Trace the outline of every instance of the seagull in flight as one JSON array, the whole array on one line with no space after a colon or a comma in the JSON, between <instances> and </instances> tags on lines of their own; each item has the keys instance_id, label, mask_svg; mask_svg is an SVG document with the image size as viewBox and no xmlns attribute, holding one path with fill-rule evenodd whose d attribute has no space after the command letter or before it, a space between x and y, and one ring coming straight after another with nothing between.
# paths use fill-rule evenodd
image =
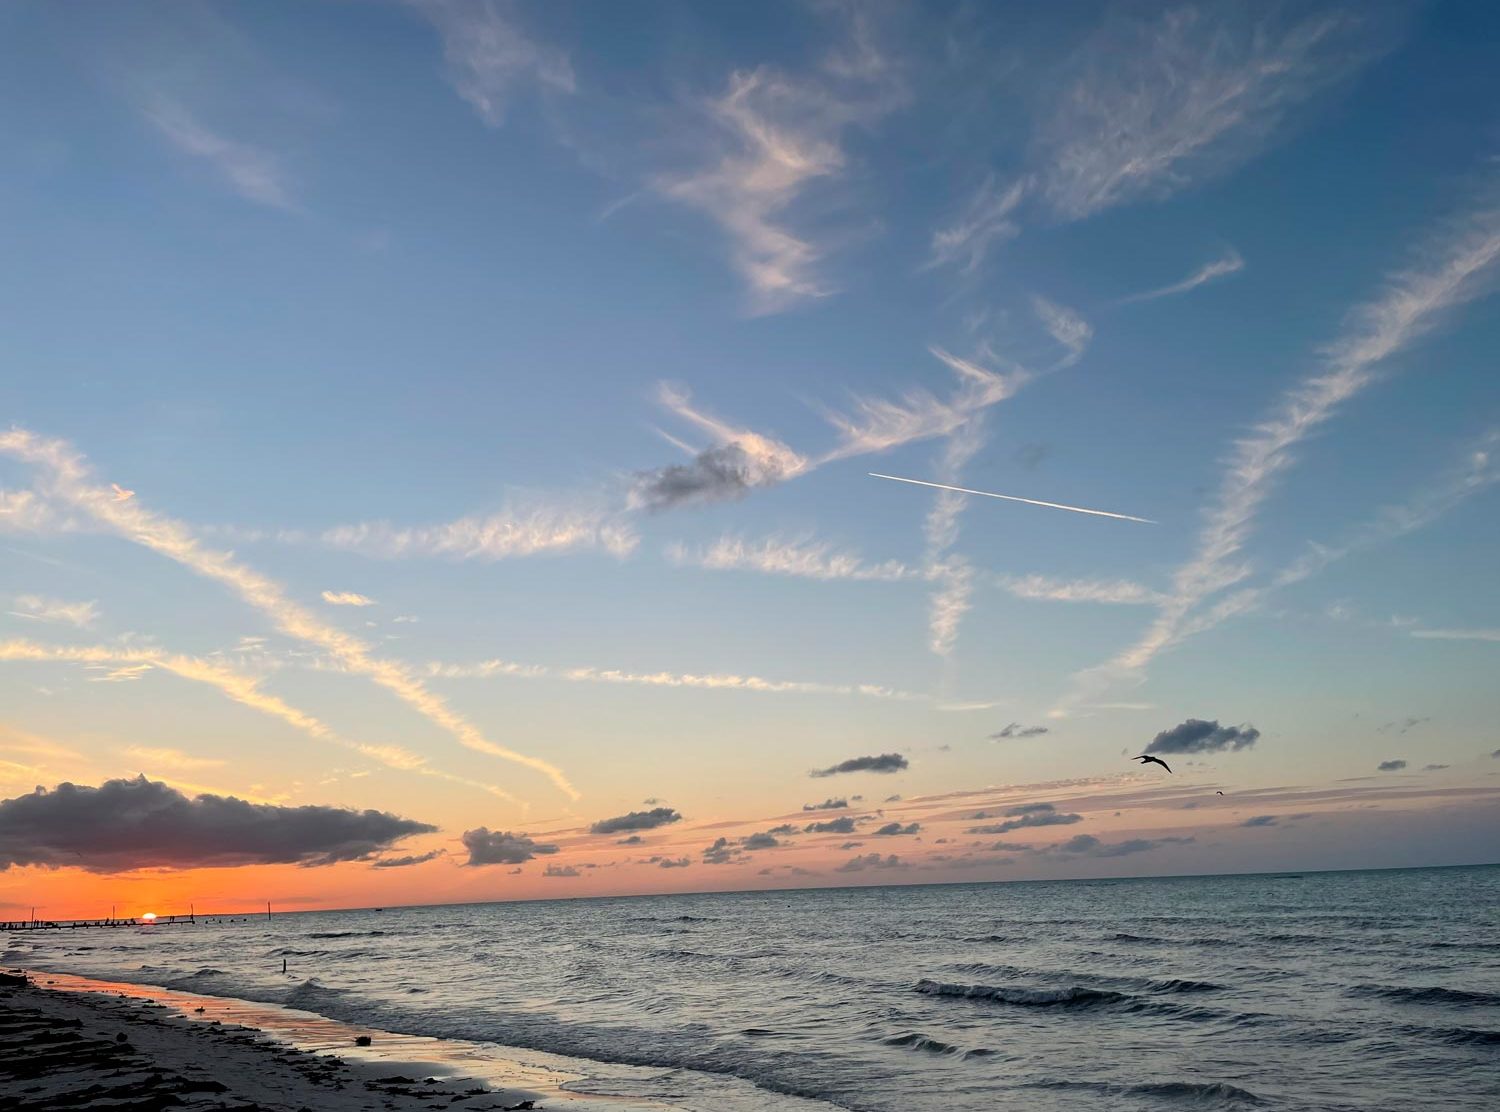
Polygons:
<instances>
[{"instance_id":1,"label":"seagull in flight","mask_svg":"<svg viewBox=\"0 0 1500 1112\"><path fill-rule=\"evenodd\" d=\"M1168 773L1172 772L1170 766L1163 760L1157 757L1148 755L1141 755L1133 759L1145 763L1153 763L1161 765Z\"/></svg>"}]
</instances>

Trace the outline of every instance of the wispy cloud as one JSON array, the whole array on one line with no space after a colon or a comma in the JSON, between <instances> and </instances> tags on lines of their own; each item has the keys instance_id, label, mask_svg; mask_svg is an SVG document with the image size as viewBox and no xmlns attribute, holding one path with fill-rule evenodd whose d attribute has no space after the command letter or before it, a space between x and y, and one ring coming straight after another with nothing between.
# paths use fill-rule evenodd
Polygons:
<instances>
[{"instance_id":1,"label":"wispy cloud","mask_svg":"<svg viewBox=\"0 0 1500 1112\"><path fill-rule=\"evenodd\" d=\"M71 602L48 598L32 594L22 594L14 597L15 609L8 611L11 615L45 623L67 624L79 628L85 628L93 624L99 617L96 601Z\"/></svg>"},{"instance_id":2,"label":"wispy cloud","mask_svg":"<svg viewBox=\"0 0 1500 1112\"><path fill-rule=\"evenodd\" d=\"M566 52L537 42L518 26L517 6L505 0L407 0L410 5L430 20L442 39L449 80L460 97L470 104L485 124L495 128L504 122L508 103L518 86L531 85L542 89L571 94L576 90L575 75Z\"/></svg>"},{"instance_id":3,"label":"wispy cloud","mask_svg":"<svg viewBox=\"0 0 1500 1112\"><path fill-rule=\"evenodd\" d=\"M937 655L946 657L952 654L962 619L971 606L976 573L967 558L952 551L959 534L959 518L968 503L966 497L945 489L935 499L924 522L924 535L926 542L925 571L935 585L929 597L929 648ZM959 427L948 438L937 462L937 472L945 482L957 482L963 468L986 443L982 413Z\"/></svg>"},{"instance_id":4,"label":"wispy cloud","mask_svg":"<svg viewBox=\"0 0 1500 1112\"><path fill-rule=\"evenodd\" d=\"M250 144L226 137L204 126L183 104L158 96L144 111L146 118L177 149L207 163L241 196L255 203L284 210L296 208L287 177L277 157Z\"/></svg>"},{"instance_id":5,"label":"wispy cloud","mask_svg":"<svg viewBox=\"0 0 1500 1112\"><path fill-rule=\"evenodd\" d=\"M1018 181L1003 190L992 174L977 190L951 224L933 232L930 257L924 269L955 265L964 274L972 274L980 268L993 247L1018 234L1019 228L1013 217L1025 193L1025 181Z\"/></svg>"},{"instance_id":6,"label":"wispy cloud","mask_svg":"<svg viewBox=\"0 0 1500 1112\"><path fill-rule=\"evenodd\" d=\"M1500 642L1500 628L1472 628L1468 629L1452 628L1434 628L1432 629L1414 629L1409 633L1413 638L1425 639L1496 642Z\"/></svg>"},{"instance_id":7,"label":"wispy cloud","mask_svg":"<svg viewBox=\"0 0 1500 1112\"><path fill-rule=\"evenodd\" d=\"M722 673L639 672L591 667L553 667L492 659L472 664L431 663L426 672L431 677L456 679L495 678L555 679L568 682L780 694L854 696L902 701L927 701L927 696L879 685L869 684L839 684L809 681L771 680L759 676Z\"/></svg>"},{"instance_id":8,"label":"wispy cloud","mask_svg":"<svg viewBox=\"0 0 1500 1112\"><path fill-rule=\"evenodd\" d=\"M1136 294L1120 299L1120 304L1142 302L1182 294L1231 274L1236 273L1244 268L1244 262L1239 253L1231 248L1223 256L1204 265L1183 280L1166 286Z\"/></svg>"},{"instance_id":9,"label":"wispy cloud","mask_svg":"<svg viewBox=\"0 0 1500 1112\"><path fill-rule=\"evenodd\" d=\"M331 605L341 606L364 607L376 605L375 600L355 592L337 592L325 589L321 594L322 599Z\"/></svg>"},{"instance_id":10,"label":"wispy cloud","mask_svg":"<svg viewBox=\"0 0 1500 1112\"><path fill-rule=\"evenodd\" d=\"M336 527L321 534L322 544L385 559L433 556L464 560L495 560L595 548L621 559L636 549L640 539L632 526L612 512L601 508L544 504L486 515L474 515L431 526L403 527L386 522L369 522Z\"/></svg>"},{"instance_id":11,"label":"wispy cloud","mask_svg":"<svg viewBox=\"0 0 1500 1112\"><path fill-rule=\"evenodd\" d=\"M1074 365L1086 351L1093 337L1093 327L1075 311L1036 294L1031 298L1033 310L1052 339L1064 350L1065 354L1054 366L1060 368Z\"/></svg>"},{"instance_id":12,"label":"wispy cloud","mask_svg":"<svg viewBox=\"0 0 1500 1112\"><path fill-rule=\"evenodd\" d=\"M1082 678L1088 683L1139 672L1162 650L1255 604L1259 592L1248 589L1218 600L1206 611L1199 609L1251 573L1241 553L1278 478L1294 465L1296 447L1334 417L1345 403L1376 381L1378 368L1436 327L1450 309L1485 293L1500 251L1500 208L1485 205L1453 223L1452 230L1419 251L1419 263L1390 277L1383 294L1354 313L1343 335L1324 350L1318 369L1284 396L1267 419L1235 445L1217 496L1206 514L1193 555L1174 574L1172 587L1154 623L1135 644Z\"/></svg>"},{"instance_id":13,"label":"wispy cloud","mask_svg":"<svg viewBox=\"0 0 1500 1112\"><path fill-rule=\"evenodd\" d=\"M1141 584L1125 580L1065 580L1035 574L1024 576L1000 576L998 582L1005 590L1019 598L1040 601L1083 602L1122 605L1143 605L1161 603L1163 596Z\"/></svg>"},{"instance_id":14,"label":"wispy cloud","mask_svg":"<svg viewBox=\"0 0 1500 1112\"><path fill-rule=\"evenodd\" d=\"M350 673L362 675L388 690L421 715L452 735L465 747L505 759L544 775L561 791L575 799L577 794L561 770L548 762L493 742L429 688L403 663L374 656L370 646L357 637L329 625L287 596L282 587L227 553L204 546L185 524L145 509L137 498L121 503L94 481L86 462L62 441L43 439L21 428L0 433L0 452L34 466L41 472L40 487L46 496L75 508L123 537L176 562L196 574L222 584L271 621L281 633L324 650Z\"/></svg>"},{"instance_id":15,"label":"wispy cloud","mask_svg":"<svg viewBox=\"0 0 1500 1112\"><path fill-rule=\"evenodd\" d=\"M1049 119L1037 130L1034 159L1041 197L1059 218L1078 219L1129 201L1162 198L1236 166L1265 148L1299 106L1348 77L1376 56L1386 41L1379 19L1351 10L1241 6L1224 3L1151 12L1126 7L1107 20L1073 59L1074 72Z\"/></svg>"},{"instance_id":16,"label":"wispy cloud","mask_svg":"<svg viewBox=\"0 0 1500 1112\"><path fill-rule=\"evenodd\" d=\"M134 760L150 764L154 770L165 768L181 771L191 771L217 767L221 767L228 762L222 759L195 757L180 750L172 748L137 746L128 746L122 752Z\"/></svg>"},{"instance_id":17,"label":"wispy cloud","mask_svg":"<svg viewBox=\"0 0 1500 1112\"><path fill-rule=\"evenodd\" d=\"M858 50L837 50L815 69L799 77L769 66L731 73L726 91L699 106L712 129L706 164L688 173L658 176L654 184L659 194L703 212L718 224L730 242L732 263L748 287L750 312L773 313L835 292L835 286L820 270L827 249L812 233L794 229L789 210L816 183L830 184L847 170L842 135L853 126L872 126L899 101L900 91L868 33L868 25L856 13L852 30Z\"/></svg>"},{"instance_id":18,"label":"wispy cloud","mask_svg":"<svg viewBox=\"0 0 1500 1112\"><path fill-rule=\"evenodd\" d=\"M857 554L836 549L830 542L822 542L809 538L784 538L775 536L753 541L725 535L706 548L691 549L680 543L669 544L666 555L675 564L720 571L749 571L772 575L825 580L891 581L919 578L923 573L898 561L868 562Z\"/></svg>"},{"instance_id":19,"label":"wispy cloud","mask_svg":"<svg viewBox=\"0 0 1500 1112\"><path fill-rule=\"evenodd\" d=\"M869 396L857 396L849 413L826 411L825 417L839 434L840 444L821 459L820 463L886 451L908 444L950 435L978 413L1012 396L1031 377L1019 367L1005 374L990 369L973 360L959 357L935 346L929 351L953 372L959 384L945 400L925 390L910 390L898 400Z\"/></svg>"},{"instance_id":20,"label":"wispy cloud","mask_svg":"<svg viewBox=\"0 0 1500 1112\"><path fill-rule=\"evenodd\" d=\"M1500 429L1491 429L1463 451L1461 460L1434 484L1404 503L1383 508L1373 520L1360 527L1337 545L1311 545L1308 551L1276 575L1272 586L1281 587L1302 581L1338 560L1419 529L1447 513L1468 499L1482 493L1500 481Z\"/></svg>"}]
</instances>

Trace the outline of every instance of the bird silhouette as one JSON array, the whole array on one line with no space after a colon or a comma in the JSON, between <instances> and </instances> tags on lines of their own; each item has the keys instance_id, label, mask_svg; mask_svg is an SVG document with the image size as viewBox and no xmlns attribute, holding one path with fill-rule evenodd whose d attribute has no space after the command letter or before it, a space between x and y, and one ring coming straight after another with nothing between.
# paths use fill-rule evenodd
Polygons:
<instances>
[{"instance_id":1,"label":"bird silhouette","mask_svg":"<svg viewBox=\"0 0 1500 1112\"><path fill-rule=\"evenodd\" d=\"M1222 790L1218 790L1220 791L1216 791L1216 794L1221 796L1224 794Z\"/></svg>"},{"instance_id":2,"label":"bird silhouette","mask_svg":"<svg viewBox=\"0 0 1500 1112\"><path fill-rule=\"evenodd\" d=\"M1141 755L1133 759L1145 763L1153 763L1161 765L1168 773L1172 772L1170 766L1164 761L1158 757L1147 755Z\"/></svg>"}]
</instances>

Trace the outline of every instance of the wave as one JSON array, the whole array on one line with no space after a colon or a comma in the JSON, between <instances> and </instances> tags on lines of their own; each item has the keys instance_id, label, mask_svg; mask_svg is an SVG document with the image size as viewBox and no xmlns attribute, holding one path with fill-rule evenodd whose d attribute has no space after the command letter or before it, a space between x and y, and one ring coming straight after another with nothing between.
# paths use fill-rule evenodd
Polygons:
<instances>
[{"instance_id":1,"label":"wave","mask_svg":"<svg viewBox=\"0 0 1500 1112\"><path fill-rule=\"evenodd\" d=\"M1147 982L1148 987L1153 991L1164 993L1194 993L1224 991L1225 986L1216 983L1182 978L1167 978Z\"/></svg>"},{"instance_id":2,"label":"wave","mask_svg":"<svg viewBox=\"0 0 1500 1112\"><path fill-rule=\"evenodd\" d=\"M1122 993L1079 986L1060 988L1024 988L938 982L923 978L916 984L915 991L928 995L988 1000L1000 1003L1030 1007L1085 1008L1129 1002L1134 998Z\"/></svg>"},{"instance_id":3,"label":"wave","mask_svg":"<svg viewBox=\"0 0 1500 1112\"><path fill-rule=\"evenodd\" d=\"M347 931L313 932L304 937L312 939L329 939L355 937L378 937L385 936L388 932L379 929L367 931Z\"/></svg>"},{"instance_id":4,"label":"wave","mask_svg":"<svg viewBox=\"0 0 1500 1112\"><path fill-rule=\"evenodd\" d=\"M1415 987L1372 985L1356 985L1347 990L1348 996L1375 997L1410 1003L1425 1004L1475 1006L1500 1006L1500 994L1447 988L1440 986Z\"/></svg>"},{"instance_id":5,"label":"wave","mask_svg":"<svg viewBox=\"0 0 1500 1112\"><path fill-rule=\"evenodd\" d=\"M1053 1089L1086 1089L1116 1095L1153 1097L1205 1105L1250 1105L1263 1104L1265 1100L1252 1092L1224 1082L1164 1082L1121 1085L1104 1082L1057 1080L1032 1083L1031 1087Z\"/></svg>"},{"instance_id":6,"label":"wave","mask_svg":"<svg viewBox=\"0 0 1500 1112\"><path fill-rule=\"evenodd\" d=\"M927 1053L956 1056L965 1054L962 1048L916 1032L906 1034L893 1036L880 1040L884 1046L904 1048Z\"/></svg>"}]
</instances>

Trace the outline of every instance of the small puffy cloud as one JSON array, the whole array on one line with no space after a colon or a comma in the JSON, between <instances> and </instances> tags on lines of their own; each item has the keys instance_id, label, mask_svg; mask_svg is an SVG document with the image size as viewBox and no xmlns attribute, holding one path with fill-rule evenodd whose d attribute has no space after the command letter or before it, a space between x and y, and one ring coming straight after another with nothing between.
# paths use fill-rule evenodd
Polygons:
<instances>
[{"instance_id":1,"label":"small puffy cloud","mask_svg":"<svg viewBox=\"0 0 1500 1112\"><path fill-rule=\"evenodd\" d=\"M855 819L851 816L843 816L836 819L811 823L804 827L804 832L811 833L829 833L850 834L855 832Z\"/></svg>"},{"instance_id":2,"label":"small puffy cloud","mask_svg":"<svg viewBox=\"0 0 1500 1112\"><path fill-rule=\"evenodd\" d=\"M1044 812L1027 814L998 823L969 828L967 832L973 834L987 834L994 835L1007 833L1018 829L1072 824L1082 821L1082 816L1075 813L1065 813L1049 810Z\"/></svg>"},{"instance_id":3,"label":"small puffy cloud","mask_svg":"<svg viewBox=\"0 0 1500 1112\"><path fill-rule=\"evenodd\" d=\"M577 877L581 875L578 869L571 866L561 865L549 865L544 869L543 877L560 878L568 878Z\"/></svg>"},{"instance_id":4,"label":"small puffy cloud","mask_svg":"<svg viewBox=\"0 0 1500 1112\"><path fill-rule=\"evenodd\" d=\"M1260 736L1260 731L1252 726L1220 726L1217 720L1188 719L1176 727L1159 733L1146 748L1146 753L1198 753L1232 751L1253 746Z\"/></svg>"},{"instance_id":5,"label":"small puffy cloud","mask_svg":"<svg viewBox=\"0 0 1500 1112\"><path fill-rule=\"evenodd\" d=\"M921 829L919 823L912 822L904 826L898 822L889 822L873 832L877 836L909 835L918 833Z\"/></svg>"},{"instance_id":6,"label":"small puffy cloud","mask_svg":"<svg viewBox=\"0 0 1500 1112\"><path fill-rule=\"evenodd\" d=\"M782 844L770 831L753 833L744 839L743 845L746 850L755 850L772 848Z\"/></svg>"},{"instance_id":7,"label":"small puffy cloud","mask_svg":"<svg viewBox=\"0 0 1500 1112\"><path fill-rule=\"evenodd\" d=\"M797 829L792 823L785 823L772 828L767 832L773 835L790 835L797 833Z\"/></svg>"},{"instance_id":8,"label":"small puffy cloud","mask_svg":"<svg viewBox=\"0 0 1500 1112\"><path fill-rule=\"evenodd\" d=\"M885 798L884 802L887 803L897 802L901 801L903 797L899 794L893 794Z\"/></svg>"},{"instance_id":9,"label":"small puffy cloud","mask_svg":"<svg viewBox=\"0 0 1500 1112\"><path fill-rule=\"evenodd\" d=\"M754 487L773 485L797 473L778 457L753 454L737 442L710 448L698 454L689 464L676 464L637 473L629 495L629 503L632 507L658 511L689 504L735 500L743 497Z\"/></svg>"},{"instance_id":10,"label":"small puffy cloud","mask_svg":"<svg viewBox=\"0 0 1500 1112\"><path fill-rule=\"evenodd\" d=\"M621 845L639 845L645 841L640 835L636 834L617 841L616 844Z\"/></svg>"},{"instance_id":11,"label":"small puffy cloud","mask_svg":"<svg viewBox=\"0 0 1500 1112\"><path fill-rule=\"evenodd\" d=\"M736 855L737 851L731 846L726 838L721 836L711 845L702 852L703 861L708 864L722 864L729 863Z\"/></svg>"},{"instance_id":12,"label":"small puffy cloud","mask_svg":"<svg viewBox=\"0 0 1500 1112\"><path fill-rule=\"evenodd\" d=\"M884 856L878 853L871 853L863 856L855 856L835 870L841 873L849 873L870 870L882 870L907 868L906 864L895 854Z\"/></svg>"},{"instance_id":13,"label":"small puffy cloud","mask_svg":"<svg viewBox=\"0 0 1500 1112\"><path fill-rule=\"evenodd\" d=\"M810 777L821 778L845 773L870 772L887 774L906 770L910 765L905 757L896 753L888 753L875 756L865 756L848 759L828 768L810 772Z\"/></svg>"},{"instance_id":14,"label":"small puffy cloud","mask_svg":"<svg viewBox=\"0 0 1500 1112\"><path fill-rule=\"evenodd\" d=\"M1435 771L1444 770L1450 767L1448 764L1429 764L1424 766L1423 771Z\"/></svg>"},{"instance_id":15,"label":"small puffy cloud","mask_svg":"<svg viewBox=\"0 0 1500 1112\"><path fill-rule=\"evenodd\" d=\"M98 787L62 783L52 790L39 787L31 793L0 802L0 872L15 866L76 866L95 872L119 872L147 868L225 867L283 863L311 866L368 859L409 835L434 832L437 827L374 810L357 811L312 805L294 807L250 803L234 797L203 794L190 798L173 787L143 778L107 780Z\"/></svg>"},{"instance_id":16,"label":"small puffy cloud","mask_svg":"<svg viewBox=\"0 0 1500 1112\"><path fill-rule=\"evenodd\" d=\"M684 868L690 865L690 859L686 857L681 857L676 859L664 858L658 858L654 859L660 868L666 869L677 868Z\"/></svg>"},{"instance_id":17,"label":"small puffy cloud","mask_svg":"<svg viewBox=\"0 0 1500 1112\"><path fill-rule=\"evenodd\" d=\"M611 834L652 829L680 821L682 817L680 813L670 807L660 806L648 811L631 812L623 815L595 822L589 829L596 834Z\"/></svg>"},{"instance_id":18,"label":"small puffy cloud","mask_svg":"<svg viewBox=\"0 0 1500 1112\"><path fill-rule=\"evenodd\" d=\"M849 807L848 800L841 798L829 798L820 803L803 804L802 810L805 812L825 810L843 809Z\"/></svg>"},{"instance_id":19,"label":"small puffy cloud","mask_svg":"<svg viewBox=\"0 0 1500 1112\"><path fill-rule=\"evenodd\" d=\"M323 600L331 605L341 606L364 607L376 605L376 601L362 594L351 592L338 592L325 590L320 593Z\"/></svg>"},{"instance_id":20,"label":"small puffy cloud","mask_svg":"<svg viewBox=\"0 0 1500 1112\"><path fill-rule=\"evenodd\" d=\"M1408 762L1403 759L1391 759L1380 762L1377 767L1379 771L1386 772L1391 772L1403 770L1407 767Z\"/></svg>"},{"instance_id":21,"label":"small puffy cloud","mask_svg":"<svg viewBox=\"0 0 1500 1112\"><path fill-rule=\"evenodd\" d=\"M989 848L994 851L1007 852L1025 852L1031 850L1032 846L1028 843L1016 843L1000 840L993 843ZM940 841L946 841L946 839L940 839Z\"/></svg>"},{"instance_id":22,"label":"small puffy cloud","mask_svg":"<svg viewBox=\"0 0 1500 1112\"><path fill-rule=\"evenodd\" d=\"M1043 735L1049 733L1049 728L1045 726L1024 726L1017 722L1011 722L999 731L990 735L991 740L998 740L1016 738L1026 738Z\"/></svg>"},{"instance_id":23,"label":"small puffy cloud","mask_svg":"<svg viewBox=\"0 0 1500 1112\"><path fill-rule=\"evenodd\" d=\"M1259 815L1245 820L1241 825L1245 827L1264 827L1277 825L1277 817L1272 815Z\"/></svg>"},{"instance_id":24,"label":"small puffy cloud","mask_svg":"<svg viewBox=\"0 0 1500 1112\"><path fill-rule=\"evenodd\" d=\"M521 864L539 855L555 854L559 849L558 845L538 843L523 833L493 832L484 827L463 832L461 839L469 854L468 866L503 864Z\"/></svg>"},{"instance_id":25,"label":"small puffy cloud","mask_svg":"<svg viewBox=\"0 0 1500 1112\"><path fill-rule=\"evenodd\" d=\"M397 868L418 865L445 855L447 851L440 848L422 854L383 858L372 863L374 868Z\"/></svg>"}]
</instances>

